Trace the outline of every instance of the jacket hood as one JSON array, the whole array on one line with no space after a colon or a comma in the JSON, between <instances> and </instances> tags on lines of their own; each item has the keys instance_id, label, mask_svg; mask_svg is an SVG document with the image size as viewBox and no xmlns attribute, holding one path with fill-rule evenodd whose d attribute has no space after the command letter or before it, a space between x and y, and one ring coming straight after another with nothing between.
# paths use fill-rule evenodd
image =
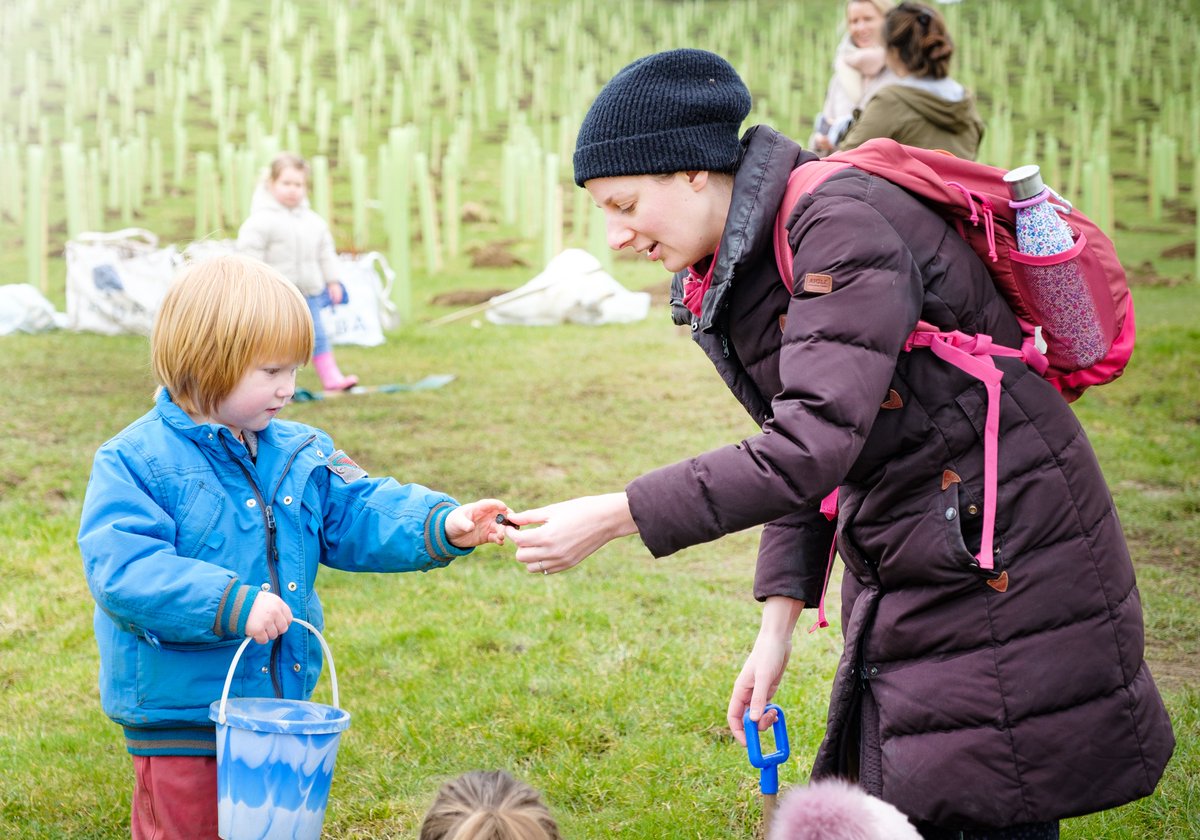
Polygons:
<instances>
[{"instance_id":1,"label":"jacket hood","mask_svg":"<svg viewBox=\"0 0 1200 840\"><path fill-rule=\"evenodd\" d=\"M942 80L929 86L920 81L896 83L884 89L908 105L925 120L938 128L951 133L964 132L976 123L972 100L961 86L951 80ZM958 98L948 98L946 94L953 96L957 88ZM943 84L951 81L953 86Z\"/></svg>"}]
</instances>

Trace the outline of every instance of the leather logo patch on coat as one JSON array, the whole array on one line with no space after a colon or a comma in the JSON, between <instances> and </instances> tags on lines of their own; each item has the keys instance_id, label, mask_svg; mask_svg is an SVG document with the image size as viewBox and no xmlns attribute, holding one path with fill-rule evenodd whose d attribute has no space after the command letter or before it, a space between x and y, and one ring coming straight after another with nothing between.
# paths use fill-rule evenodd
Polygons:
<instances>
[{"instance_id":1,"label":"leather logo patch on coat","mask_svg":"<svg viewBox=\"0 0 1200 840\"><path fill-rule=\"evenodd\" d=\"M948 469L944 471L941 483L941 488L944 492L951 484L958 483L962 480L959 475L953 471Z\"/></svg>"},{"instance_id":2,"label":"leather logo patch on coat","mask_svg":"<svg viewBox=\"0 0 1200 840\"><path fill-rule=\"evenodd\" d=\"M1007 571L1003 571L997 578L987 580L986 584L998 592L1005 593L1008 587L1009 580Z\"/></svg>"},{"instance_id":3,"label":"leather logo patch on coat","mask_svg":"<svg viewBox=\"0 0 1200 840\"><path fill-rule=\"evenodd\" d=\"M824 294L832 291L833 280L832 276L825 274L820 274L808 273L805 276L802 288L804 292L819 294Z\"/></svg>"},{"instance_id":4,"label":"leather logo patch on coat","mask_svg":"<svg viewBox=\"0 0 1200 840\"><path fill-rule=\"evenodd\" d=\"M326 466L330 471L347 483L367 476L367 472L358 465L347 455L342 450L338 450L327 459Z\"/></svg>"},{"instance_id":5,"label":"leather logo patch on coat","mask_svg":"<svg viewBox=\"0 0 1200 840\"><path fill-rule=\"evenodd\" d=\"M894 389L889 389L887 398L880 406L881 409L892 410L902 408L904 403L898 392Z\"/></svg>"}]
</instances>

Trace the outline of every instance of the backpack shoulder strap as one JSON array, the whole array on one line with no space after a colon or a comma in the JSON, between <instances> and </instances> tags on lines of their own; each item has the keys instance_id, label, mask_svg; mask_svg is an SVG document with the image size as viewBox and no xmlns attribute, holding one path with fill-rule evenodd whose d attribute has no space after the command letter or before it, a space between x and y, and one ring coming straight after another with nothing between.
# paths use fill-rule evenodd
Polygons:
<instances>
[{"instance_id":1,"label":"backpack shoulder strap","mask_svg":"<svg viewBox=\"0 0 1200 840\"><path fill-rule=\"evenodd\" d=\"M831 176L851 166L851 163L817 160L807 162L793 169L789 176L785 192L775 219L774 232L774 243L776 262L781 278L790 294L793 290L793 256L788 239L787 222L801 196L810 193Z\"/></svg>"}]
</instances>

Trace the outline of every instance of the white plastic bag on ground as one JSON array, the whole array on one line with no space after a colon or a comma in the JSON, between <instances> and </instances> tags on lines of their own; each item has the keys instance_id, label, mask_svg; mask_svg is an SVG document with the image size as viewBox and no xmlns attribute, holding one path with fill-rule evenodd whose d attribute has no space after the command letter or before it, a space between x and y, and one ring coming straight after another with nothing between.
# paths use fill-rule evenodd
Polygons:
<instances>
[{"instance_id":1,"label":"white plastic bag on ground","mask_svg":"<svg viewBox=\"0 0 1200 840\"><path fill-rule=\"evenodd\" d=\"M376 346L385 342L384 331L399 325L399 315L391 297L394 272L383 256L376 251L359 255L339 255L340 279L346 288L348 302L321 309L320 314L326 334L334 344L350 344L362 346Z\"/></svg>"},{"instance_id":2,"label":"white plastic bag on ground","mask_svg":"<svg viewBox=\"0 0 1200 840\"><path fill-rule=\"evenodd\" d=\"M128 333L150 334L155 314L181 262L181 257L174 245L159 249L157 237L149 231L137 227L107 233L81 233L66 244L67 282L66 286L67 324L69 329L113 335Z\"/></svg>"},{"instance_id":3,"label":"white plastic bag on ground","mask_svg":"<svg viewBox=\"0 0 1200 840\"><path fill-rule=\"evenodd\" d=\"M519 288L492 298L485 317L493 324L543 326L565 323L589 325L632 322L644 319L648 314L651 298L648 293L629 291L605 271L596 257L582 249L567 249L552 259L541 273Z\"/></svg>"},{"instance_id":4,"label":"white plastic bag on ground","mask_svg":"<svg viewBox=\"0 0 1200 840\"><path fill-rule=\"evenodd\" d=\"M52 304L33 286L29 284L0 285L0 336L7 335L15 332L36 333L58 328L66 324L66 314L57 312Z\"/></svg>"}]
</instances>

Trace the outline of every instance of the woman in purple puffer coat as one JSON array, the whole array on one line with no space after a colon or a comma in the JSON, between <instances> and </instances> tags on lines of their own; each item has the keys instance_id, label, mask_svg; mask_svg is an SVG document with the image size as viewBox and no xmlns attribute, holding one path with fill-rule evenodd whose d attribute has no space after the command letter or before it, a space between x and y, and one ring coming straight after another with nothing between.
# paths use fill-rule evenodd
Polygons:
<instances>
[{"instance_id":1,"label":"woman in purple puffer coat","mask_svg":"<svg viewBox=\"0 0 1200 840\"><path fill-rule=\"evenodd\" d=\"M531 573L567 570L615 537L637 533L655 557L763 524L754 591L764 605L761 631L732 691L728 720L739 741L745 709L762 729L771 722L763 710L783 676L800 610L819 602L835 529L818 507L837 488L837 549L847 568L842 590L845 645L813 776L845 776L906 813L926 837L1053 838L1060 819L1117 806L1152 793L1174 748L1170 721L1143 657L1143 622L1133 568L1112 499L1087 437L1063 397L1018 358L995 358L1002 373L994 557L981 563L985 394L981 382L925 350L903 348L920 319L944 331L990 335L1000 346L1019 347L1020 327L974 252L937 214L891 183L852 168L833 176L795 205L788 224L795 292L788 293L776 265L772 231L790 171L816 157L764 125L737 136L751 103L748 90L727 61L697 49L646 56L623 69L602 90L583 121L574 157L575 179L606 213L610 246L641 252L674 273L684 323L763 431L754 437L642 475L620 492L563 502L512 516L516 525L543 524L508 534Z\"/></svg>"}]
</instances>

